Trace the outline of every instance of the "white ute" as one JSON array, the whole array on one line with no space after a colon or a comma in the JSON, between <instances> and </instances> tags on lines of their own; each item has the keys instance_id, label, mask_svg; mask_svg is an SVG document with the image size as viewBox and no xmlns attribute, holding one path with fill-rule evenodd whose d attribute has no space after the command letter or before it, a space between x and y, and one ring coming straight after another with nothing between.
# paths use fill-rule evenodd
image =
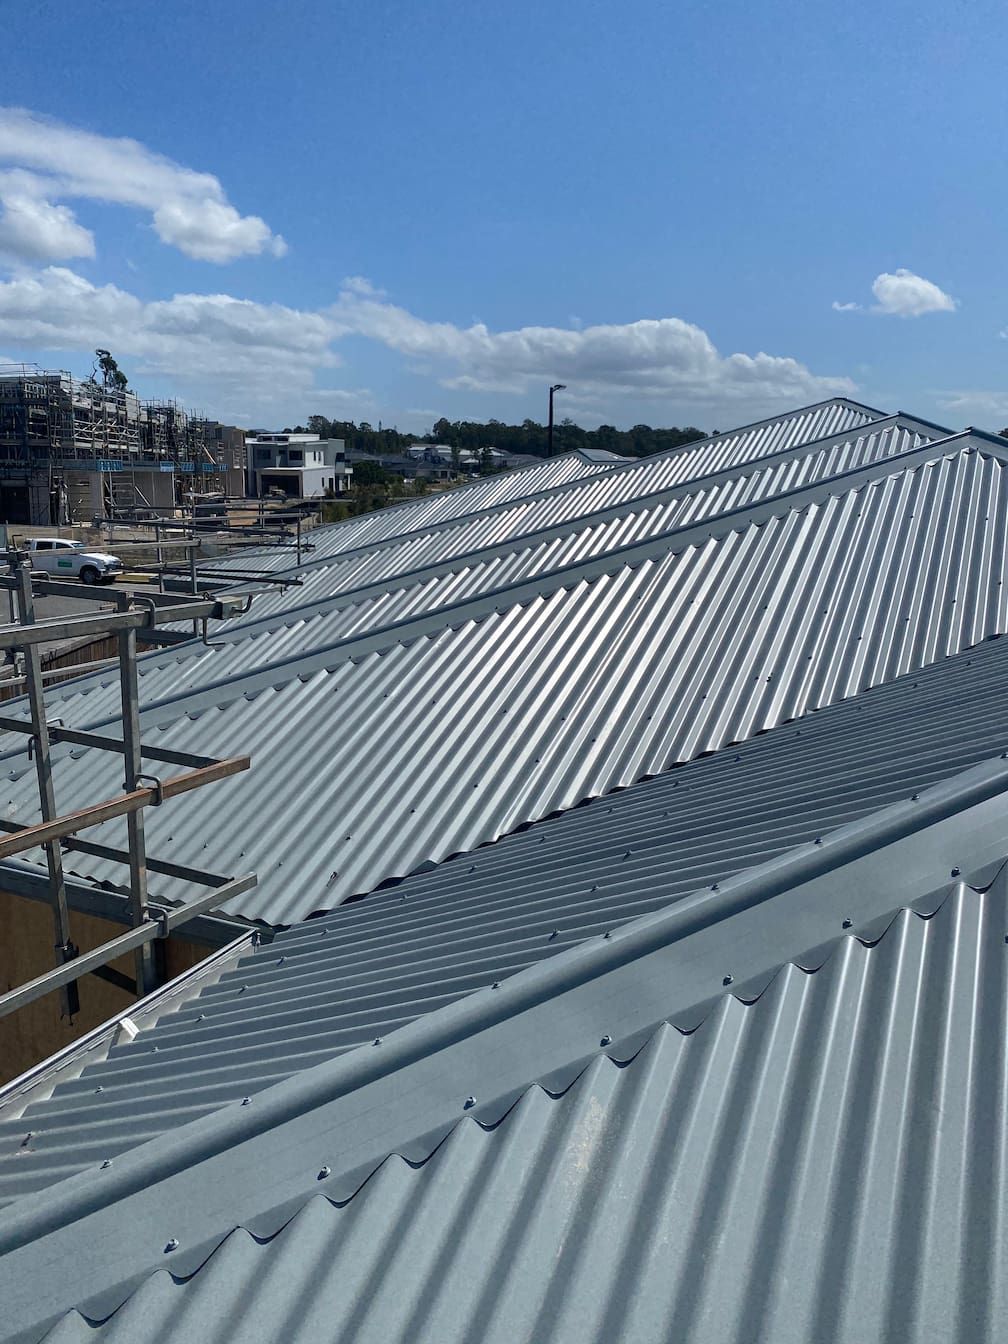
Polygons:
<instances>
[{"instance_id":1,"label":"white ute","mask_svg":"<svg viewBox=\"0 0 1008 1344\"><path fill-rule=\"evenodd\" d=\"M77 576L85 584L94 584L113 580L124 572L123 562L119 558L107 553L89 550L83 542L54 538L29 538L26 543L31 559L32 568L61 576Z\"/></svg>"}]
</instances>

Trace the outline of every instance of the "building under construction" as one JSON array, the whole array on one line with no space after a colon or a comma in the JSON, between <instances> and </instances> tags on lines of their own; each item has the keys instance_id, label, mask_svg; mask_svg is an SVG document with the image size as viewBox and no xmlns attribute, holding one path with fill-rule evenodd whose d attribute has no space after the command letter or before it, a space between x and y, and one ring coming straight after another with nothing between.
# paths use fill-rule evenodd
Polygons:
<instances>
[{"instance_id":1,"label":"building under construction","mask_svg":"<svg viewBox=\"0 0 1008 1344\"><path fill-rule=\"evenodd\" d=\"M245 491L244 435L241 430L189 414L175 402L143 402L133 393L94 379L81 381L66 373L23 364L0 366L0 518L8 522L38 525L89 522L94 518L137 517L153 511L162 517L206 494L244 495Z\"/></svg>"}]
</instances>

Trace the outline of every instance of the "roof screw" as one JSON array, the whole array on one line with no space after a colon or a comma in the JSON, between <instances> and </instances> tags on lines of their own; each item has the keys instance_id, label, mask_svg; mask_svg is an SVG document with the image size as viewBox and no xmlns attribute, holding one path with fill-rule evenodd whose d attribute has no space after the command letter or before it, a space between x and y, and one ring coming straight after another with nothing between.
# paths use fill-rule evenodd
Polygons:
<instances>
[{"instance_id":1,"label":"roof screw","mask_svg":"<svg viewBox=\"0 0 1008 1344\"><path fill-rule=\"evenodd\" d=\"M281 956L276 964L279 966L284 965L286 958L285 956Z\"/></svg>"},{"instance_id":2,"label":"roof screw","mask_svg":"<svg viewBox=\"0 0 1008 1344\"><path fill-rule=\"evenodd\" d=\"M169 1253L178 1249L180 1243L177 1238L173 1237L169 1239L164 1248L164 1253Z\"/></svg>"},{"instance_id":3,"label":"roof screw","mask_svg":"<svg viewBox=\"0 0 1008 1344\"><path fill-rule=\"evenodd\" d=\"M464 1105L464 1109L468 1110L475 1106L476 1102L476 1096L471 1095L466 1098Z\"/></svg>"},{"instance_id":4,"label":"roof screw","mask_svg":"<svg viewBox=\"0 0 1008 1344\"><path fill-rule=\"evenodd\" d=\"M98 1094L103 1092L103 1087L99 1084L95 1089L95 1093Z\"/></svg>"},{"instance_id":5,"label":"roof screw","mask_svg":"<svg viewBox=\"0 0 1008 1344\"><path fill-rule=\"evenodd\" d=\"M957 866L951 869L951 876L954 878L958 878L961 874L961 869Z\"/></svg>"},{"instance_id":6,"label":"roof screw","mask_svg":"<svg viewBox=\"0 0 1008 1344\"><path fill-rule=\"evenodd\" d=\"M317 1178L319 1180L323 1180L329 1177L331 1173L331 1168L327 1165L323 1165L319 1170Z\"/></svg>"},{"instance_id":7,"label":"roof screw","mask_svg":"<svg viewBox=\"0 0 1008 1344\"><path fill-rule=\"evenodd\" d=\"M500 982L496 981L492 983L491 988L493 990L498 990L500 987Z\"/></svg>"},{"instance_id":8,"label":"roof screw","mask_svg":"<svg viewBox=\"0 0 1008 1344\"><path fill-rule=\"evenodd\" d=\"M716 892L719 891L719 883L713 883L711 887L712 892Z\"/></svg>"},{"instance_id":9,"label":"roof screw","mask_svg":"<svg viewBox=\"0 0 1008 1344\"><path fill-rule=\"evenodd\" d=\"M733 983L733 976L730 974L724 976L722 982L723 986L727 987Z\"/></svg>"},{"instance_id":10,"label":"roof screw","mask_svg":"<svg viewBox=\"0 0 1008 1344\"><path fill-rule=\"evenodd\" d=\"M101 1164L101 1169L107 1169L111 1167L112 1163L110 1159L104 1159Z\"/></svg>"},{"instance_id":11,"label":"roof screw","mask_svg":"<svg viewBox=\"0 0 1008 1344\"><path fill-rule=\"evenodd\" d=\"M842 922L842 929L848 929L852 927L852 920L849 918L844 918Z\"/></svg>"},{"instance_id":12,"label":"roof screw","mask_svg":"<svg viewBox=\"0 0 1008 1344\"><path fill-rule=\"evenodd\" d=\"M251 1096L244 1096L241 1102L241 1105L244 1106L251 1104Z\"/></svg>"},{"instance_id":13,"label":"roof screw","mask_svg":"<svg viewBox=\"0 0 1008 1344\"><path fill-rule=\"evenodd\" d=\"M919 793L915 793L911 795L911 801L918 801L919 799Z\"/></svg>"},{"instance_id":14,"label":"roof screw","mask_svg":"<svg viewBox=\"0 0 1008 1344\"><path fill-rule=\"evenodd\" d=\"M324 926L320 931L320 937L322 936L326 936L328 929Z\"/></svg>"},{"instance_id":15,"label":"roof screw","mask_svg":"<svg viewBox=\"0 0 1008 1344\"><path fill-rule=\"evenodd\" d=\"M239 988L237 992L239 994L244 993L247 988L247 984L242 984Z\"/></svg>"},{"instance_id":16,"label":"roof screw","mask_svg":"<svg viewBox=\"0 0 1008 1344\"><path fill-rule=\"evenodd\" d=\"M822 846L822 836L816 836L813 843L817 846Z\"/></svg>"},{"instance_id":17,"label":"roof screw","mask_svg":"<svg viewBox=\"0 0 1008 1344\"><path fill-rule=\"evenodd\" d=\"M555 940L558 936L558 930L554 928L549 935L548 941Z\"/></svg>"},{"instance_id":18,"label":"roof screw","mask_svg":"<svg viewBox=\"0 0 1008 1344\"><path fill-rule=\"evenodd\" d=\"M205 1020L205 1014L201 1012L198 1015L196 1019L197 1022Z\"/></svg>"},{"instance_id":19,"label":"roof screw","mask_svg":"<svg viewBox=\"0 0 1008 1344\"><path fill-rule=\"evenodd\" d=\"M382 1044L382 1037L378 1036L372 1042L373 1046L378 1046Z\"/></svg>"},{"instance_id":20,"label":"roof screw","mask_svg":"<svg viewBox=\"0 0 1008 1344\"><path fill-rule=\"evenodd\" d=\"M609 940L612 936L612 930L606 930L603 934L604 939Z\"/></svg>"},{"instance_id":21,"label":"roof screw","mask_svg":"<svg viewBox=\"0 0 1008 1344\"><path fill-rule=\"evenodd\" d=\"M600 1042L600 1046L604 1047L609 1046L612 1042L612 1038L610 1034L606 1033L601 1037Z\"/></svg>"}]
</instances>

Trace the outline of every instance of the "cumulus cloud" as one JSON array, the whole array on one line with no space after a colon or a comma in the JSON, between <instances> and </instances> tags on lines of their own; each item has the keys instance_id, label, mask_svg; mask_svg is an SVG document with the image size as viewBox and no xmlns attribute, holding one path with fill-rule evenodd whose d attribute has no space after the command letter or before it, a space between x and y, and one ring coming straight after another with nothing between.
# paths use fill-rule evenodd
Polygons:
<instances>
[{"instance_id":1,"label":"cumulus cloud","mask_svg":"<svg viewBox=\"0 0 1008 1344\"><path fill-rule=\"evenodd\" d=\"M161 386L176 384L210 398L218 415L242 402L264 408L282 391L287 408L304 392L321 408L358 405L374 400L367 388L318 386L318 372L342 364L337 348L339 339L356 335L406 357L410 365L444 388L521 394L554 379L571 385L566 404L602 418L617 415L620 404L632 415L642 400L663 398L694 413L722 411L740 421L769 410L856 391L849 378L817 375L794 359L761 353L721 355L703 330L677 318L646 319L622 325L598 325L579 330L534 326L496 333L480 322L468 327L426 320L392 303L386 295L358 276L345 284L332 307L313 311L253 302L224 294L181 294L150 302L112 284L98 285L63 266L17 271L0 284L0 345L19 350L90 352L99 345L112 349L134 377L156 377Z\"/></svg>"},{"instance_id":2,"label":"cumulus cloud","mask_svg":"<svg viewBox=\"0 0 1008 1344\"><path fill-rule=\"evenodd\" d=\"M1008 394L1002 391L966 389L945 392L939 396L938 403L943 409L952 413L960 422L977 423L1001 427L1008 425Z\"/></svg>"},{"instance_id":3,"label":"cumulus cloud","mask_svg":"<svg viewBox=\"0 0 1008 1344\"><path fill-rule=\"evenodd\" d=\"M878 275L872 285L872 291L877 302L870 309L872 313L905 317L918 317L929 313L954 311L958 302L932 282L905 268L899 268L893 273L883 272ZM836 312L865 311L857 302L844 302L834 301L832 307Z\"/></svg>"},{"instance_id":4,"label":"cumulus cloud","mask_svg":"<svg viewBox=\"0 0 1008 1344\"><path fill-rule=\"evenodd\" d=\"M326 315L273 304L261 304L223 294L178 294L166 300L144 301L112 284L95 285L68 268L51 266L35 272L17 274L0 284L0 341L12 348L91 352L98 345L113 349L118 357L135 360L131 373L249 386L250 391L272 379L296 387L310 387L316 369L338 365L340 359L331 347L336 327Z\"/></svg>"},{"instance_id":5,"label":"cumulus cloud","mask_svg":"<svg viewBox=\"0 0 1008 1344\"><path fill-rule=\"evenodd\" d=\"M548 378L576 383L581 393L626 394L639 398L669 396L706 406L742 400L752 403L809 401L854 391L849 378L816 375L795 359L762 353L721 355L703 329L674 317L643 319L632 323L581 328L528 327L495 333L481 322L464 328L450 323L427 321L394 304L358 276L347 283L330 312L341 334L355 334L378 342L435 371L444 387L519 393Z\"/></svg>"},{"instance_id":6,"label":"cumulus cloud","mask_svg":"<svg viewBox=\"0 0 1008 1344\"><path fill-rule=\"evenodd\" d=\"M0 245L7 254L26 260L62 260L94 254L94 238L76 220L72 210L58 201L91 200L148 210L157 237L193 258L216 262L265 253L283 256L287 244L257 215L242 216L229 201L217 177L184 167L131 139L106 137L42 117L24 109L0 108L0 202L5 208L0 224Z\"/></svg>"}]
</instances>

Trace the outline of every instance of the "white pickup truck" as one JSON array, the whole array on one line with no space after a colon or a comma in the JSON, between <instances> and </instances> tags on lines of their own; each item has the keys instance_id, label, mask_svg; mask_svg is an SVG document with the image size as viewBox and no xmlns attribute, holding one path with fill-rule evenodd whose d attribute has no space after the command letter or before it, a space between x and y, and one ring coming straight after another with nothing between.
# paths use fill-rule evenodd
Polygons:
<instances>
[{"instance_id":1,"label":"white pickup truck","mask_svg":"<svg viewBox=\"0 0 1008 1344\"><path fill-rule=\"evenodd\" d=\"M85 585L112 581L124 572L123 562L111 554L88 549L84 542L56 538L28 538L25 543L30 555L32 568L61 576L77 576Z\"/></svg>"}]
</instances>

